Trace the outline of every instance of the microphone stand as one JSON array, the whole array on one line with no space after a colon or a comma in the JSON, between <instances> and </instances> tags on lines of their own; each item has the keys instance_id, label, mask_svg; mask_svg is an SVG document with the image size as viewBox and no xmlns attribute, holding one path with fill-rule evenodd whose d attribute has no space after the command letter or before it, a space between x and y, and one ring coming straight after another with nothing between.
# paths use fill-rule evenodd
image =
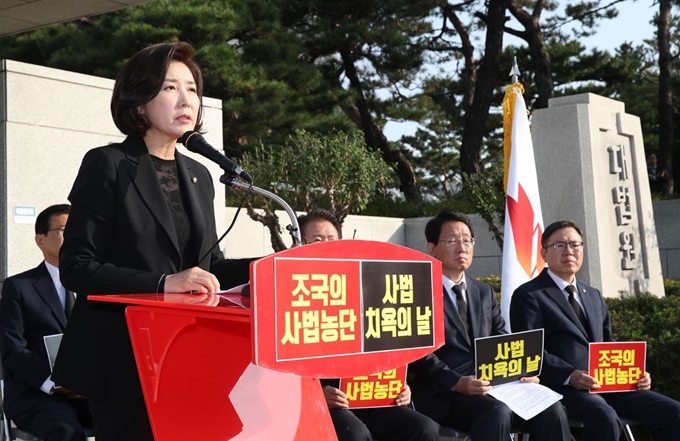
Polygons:
<instances>
[{"instance_id":1,"label":"microphone stand","mask_svg":"<svg viewBox=\"0 0 680 441\"><path fill-rule=\"evenodd\" d=\"M293 246L297 246L302 244L299 227L296 214L288 204L281 198L277 195L261 188L246 184L237 180L232 175L226 173L220 177L220 182L226 185L239 188L253 193L275 202L286 211L289 216L291 224L285 227L293 239Z\"/></svg>"}]
</instances>

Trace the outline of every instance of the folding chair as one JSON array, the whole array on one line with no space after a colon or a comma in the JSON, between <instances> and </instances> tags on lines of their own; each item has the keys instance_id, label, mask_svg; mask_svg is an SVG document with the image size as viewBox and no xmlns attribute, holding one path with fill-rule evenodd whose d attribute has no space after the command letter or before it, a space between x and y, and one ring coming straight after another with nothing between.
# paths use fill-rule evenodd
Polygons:
<instances>
[{"instance_id":1,"label":"folding chair","mask_svg":"<svg viewBox=\"0 0 680 441\"><path fill-rule=\"evenodd\" d=\"M440 430L440 441L470 441L471 439L468 433L449 427L442 426Z\"/></svg>"},{"instance_id":2,"label":"folding chair","mask_svg":"<svg viewBox=\"0 0 680 441\"><path fill-rule=\"evenodd\" d=\"M13 441L15 440L19 441L42 441L42 439L27 430L19 428L13 426L10 431L10 435L9 439Z\"/></svg>"},{"instance_id":3,"label":"folding chair","mask_svg":"<svg viewBox=\"0 0 680 441\"><path fill-rule=\"evenodd\" d=\"M471 439L469 434L465 432L449 427L443 427L442 425L440 432L440 441L470 441ZM531 435L527 434L517 433L513 433L511 436L511 441L529 441Z\"/></svg>"},{"instance_id":4,"label":"folding chair","mask_svg":"<svg viewBox=\"0 0 680 441\"><path fill-rule=\"evenodd\" d=\"M4 440L9 441L19 440L26 441L42 441L39 437L29 431L18 428L5 416L3 401L4 403L4 367L0 359L0 407L2 410L2 425Z\"/></svg>"},{"instance_id":5,"label":"folding chair","mask_svg":"<svg viewBox=\"0 0 680 441\"><path fill-rule=\"evenodd\" d=\"M31 432L22 428L18 428L14 425L10 423L11 427L9 440L14 441L41 441L43 440ZM84 430L88 440L95 440L93 431L89 428L85 428Z\"/></svg>"},{"instance_id":6,"label":"folding chair","mask_svg":"<svg viewBox=\"0 0 680 441\"><path fill-rule=\"evenodd\" d=\"M2 441L43 441L40 437L25 429L17 427L13 422L6 417L3 404L4 398L4 367L0 359L0 407L2 422ZM94 433L90 428L86 428L85 432L88 439L94 440Z\"/></svg>"},{"instance_id":7,"label":"folding chair","mask_svg":"<svg viewBox=\"0 0 680 441\"><path fill-rule=\"evenodd\" d=\"M630 427L632 425L637 425L638 423L634 421L624 418L619 417L622 424L622 430L624 434L627 441L635 441L632 431ZM569 424L571 428L583 428L584 424L582 422L570 419L569 420ZM572 441L576 440L572 434Z\"/></svg>"}]
</instances>

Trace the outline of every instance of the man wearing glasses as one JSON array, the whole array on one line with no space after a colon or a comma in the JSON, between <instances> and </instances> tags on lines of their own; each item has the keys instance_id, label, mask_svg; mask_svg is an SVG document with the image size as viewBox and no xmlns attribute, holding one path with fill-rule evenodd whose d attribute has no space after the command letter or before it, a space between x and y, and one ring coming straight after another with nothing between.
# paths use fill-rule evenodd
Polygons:
<instances>
[{"instance_id":1,"label":"man wearing glasses","mask_svg":"<svg viewBox=\"0 0 680 441\"><path fill-rule=\"evenodd\" d=\"M71 207L66 204L49 206L37 216L35 227L35 241L45 259L38 267L6 279L3 284L0 302L0 351L5 372L4 403L5 414L19 427L29 430L45 441L85 441L86 437L83 427L92 425L87 401L65 389L57 387L51 379L51 367L43 336L63 333L70 310L74 302L74 294L64 289L59 278L59 252L63 242L63 233Z\"/></svg>"},{"instance_id":2,"label":"man wearing glasses","mask_svg":"<svg viewBox=\"0 0 680 441\"><path fill-rule=\"evenodd\" d=\"M494 290L488 285L465 275L472 262L475 242L473 229L466 215L449 211L442 211L426 225L425 232L429 254L442 262L443 299L445 315L445 344L434 352L411 364L409 372L415 376L410 383L414 402L417 410L429 416L440 424L469 432L473 441L506 441L510 439L510 433L519 431L531 433L537 441L551 441L570 440L570 433L565 411L560 403L556 403L529 421L524 420L512 412L507 405L488 395L491 388L488 381L477 379L475 375L475 356L474 339L507 333ZM520 380L526 382L538 382L536 376Z\"/></svg>"},{"instance_id":3,"label":"man wearing glasses","mask_svg":"<svg viewBox=\"0 0 680 441\"><path fill-rule=\"evenodd\" d=\"M513 294L510 309L512 332L544 328L544 358L541 382L564 396L562 402L567 409L569 417L584 424L583 441L619 441L621 426L620 416L658 430L658 440L680 440L680 403L650 390L651 380L647 372L638 382L638 390L630 392L595 394L589 392L600 387L594 377L588 375L589 342L613 342L609 312L600 291L576 280L576 274L583 263L584 245L581 232L573 221L557 221L548 226L543 234L541 254L548 266L534 279L520 286Z\"/></svg>"},{"instance_id":4,"label":"man wearing glasses","mask_svg":"<svg viewBox=\"0 0 680 441\"><path fill-rule=\"evenodd\" d=\"M375 439L398 441L433 441L439 439L439 425L430 419L408 407L411 400L411 394L408 384L396 399L397 406L376 408L358 409L351 410L345 393L338 389L339 379L321 379L324 395L336 433L338 441L362 441ZM298 221L302 240L304 244L308 244L331 241L342 239L342 232L339 220L332 212L322 209L313 209L306 214L298 217Z\"/></svg>"}]
</instances>

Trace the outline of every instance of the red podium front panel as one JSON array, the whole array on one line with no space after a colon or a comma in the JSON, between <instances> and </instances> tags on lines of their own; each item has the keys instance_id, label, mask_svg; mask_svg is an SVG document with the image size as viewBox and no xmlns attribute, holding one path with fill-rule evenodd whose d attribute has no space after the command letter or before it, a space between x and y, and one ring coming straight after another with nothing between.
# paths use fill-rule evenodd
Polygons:
<instances>
[{"instance_id":1,"label":"red podium front panel","mask_svg":"<svg viewBox=\"0 0 680 441\"><path fill-rule=\"evenodd\" d=\"M337 441L330 417L318 379L367 375L403 366L433 351L444 343L444 334L440 262L420 252L387 243L355 240L342 240L294 248L251 263L252 298L220 292L218 305L204 300L205 295L173 294L155 294L88 296L89 300L129 304L126 317L145 399L156 441L220 441L224 440Z\"/></svg>"},{"instance_id":2,"label":"red podium front panel","mask_svg":"<svg viewBox=\"0 0 680 441\"><path fill-rule=\"evenodd\" d=\"M285 374L252 365L251 311L237 307L223 299L216 308L192 304L199 297L186 294L142 294L113 296L89 296L90 300L125 303L133 305L126 309L126 315L145 399L156 441L196 440L201 441L244 440L302 440L306 441L337 440L318 380Z\"/></svg>"}]
</instances>

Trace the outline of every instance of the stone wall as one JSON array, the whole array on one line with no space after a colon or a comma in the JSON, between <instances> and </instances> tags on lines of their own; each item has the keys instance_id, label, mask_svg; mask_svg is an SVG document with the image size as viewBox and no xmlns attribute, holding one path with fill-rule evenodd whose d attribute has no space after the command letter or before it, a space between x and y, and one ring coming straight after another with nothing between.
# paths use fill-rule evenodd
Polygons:
<instances>
[{"instance_id":1,"label":"stone wall","mask_svg":"<svg viewBox=\"0 0 680 441\"><path fill-rule=\"evenodd\" d=\"M94 147L124 139L111 120L109 103L114 81L6 60L0 62L0 244L0 283L8 276L24 271L37 265L43 257L34 242L33 227L37 213L49 205L67 202L67 196L85 152ZM350 215L344 223L344 237L390 242L426 252L424 228L428 218L410 219L356 216ZM653 203L653 216L657 231L661 266L664 277L680 278L680 235L677 227L680 216L680 200ZM268 231L260 224L251 220L243 210L234 228L221 245L228 257L250 257L267 255L272 252ZM471 215L476 240L474 263L468 274L474 277L501 274L502 255L485 223L479 216ZM206 137L211 144L218 147L222 144L222 108L219 100L204 97ZM219 235L231 222L235 209L225 207L218 199L215 205ZM218 181L221 171L217 166L189 153L207 166L213 175L218 195L223 194ZM278 213L284 227L289 222L284 211Z\"/></svg>"},{"instance_id":2,"label":"stone wall","mask_svg":"<svg viewBox=\"0 0 680 441\"><path fill-rule=\"evenodd\" d=\"M429 218L412 218L408 219L372 217L349 215L343 226L343 239L351 239L354 235L355 239L386 241L418 250L427 253L424 231L425 226ZM653 208L663 275L666 278L680 279L680 236L678 226L680 218L680 200L654 201ZM251 220L243 210L234 229L228 236L223 244L225 254L232 257L254 257L272 253L268 231L260 224ZM502 254L484 220L478 215L469 215L475 233L476 241L474 252L474 263L468 272L472 277L489 276L501 276ZM278 213L282 228L290 223L285 211ZM228 206L226 223L230 223L236 210ZM287 243L291 245L292 241L288 238Z\"/></svg>"},{"instance_id":3,"label":"stone wall","mask_svg":"<svg viewBox=\"0 0 680 441\"><path fill-rule=\"evenodd\" d=\"M67 203L67 197L79 168L84 154L92 148L123 140L123 136L114 125L109 107L114 81L107 79L7 60L0 60L0 280L38 265L43 257L34 241L34 225L37 214L49 205ZM220 99L204 98L204 126L207 130L206 139L214 146L222 146L222 112ZM217 185L221 171L218 166L193 154L188 154L208 166ZM217 202L215 206L218 229L224 229L224 204Z\"/></svg>"}]
</instances>

